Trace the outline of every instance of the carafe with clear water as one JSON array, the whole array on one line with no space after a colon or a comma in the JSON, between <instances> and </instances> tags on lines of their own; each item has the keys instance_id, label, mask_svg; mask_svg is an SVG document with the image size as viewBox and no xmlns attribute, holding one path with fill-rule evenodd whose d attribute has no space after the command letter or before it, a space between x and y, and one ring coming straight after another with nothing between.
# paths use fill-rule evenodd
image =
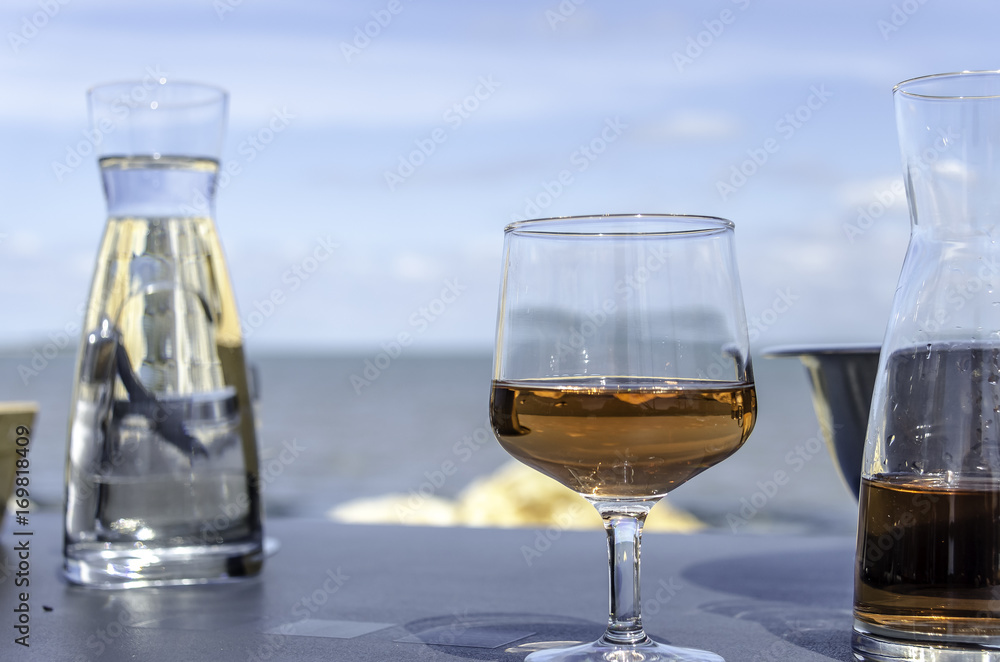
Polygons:
<instances>
[{"instance_id":1,"label":"carafe with clear water","mask_svg":"<svg viewBox=\"0 0 1000 662\"><path fill-rule=\"evenodd\" d=\"M105 588L210 582L257 574L263 561L256 433L237 308L212 215L228 94L216 87L159 80L98 86L89 92L92 131L102 138L97 148L108 213L86 311L70 420L66 474L64 571L71 582Z\"/></svg>"}]
</instances>

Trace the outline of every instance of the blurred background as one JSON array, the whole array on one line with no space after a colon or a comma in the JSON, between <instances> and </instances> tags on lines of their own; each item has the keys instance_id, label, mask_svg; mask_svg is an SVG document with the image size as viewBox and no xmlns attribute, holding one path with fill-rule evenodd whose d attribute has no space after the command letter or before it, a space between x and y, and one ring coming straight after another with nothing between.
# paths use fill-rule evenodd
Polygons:
<instances>
[{"instance_id":1,"label":"blurred background","mask_svg":"<svg viewBox=\"0 0 1000 662\"><path fill-rule=\"evenodd\" d=\"M239 172L220 183L216 217L242 315L247 349L260 374L263 459L276 462L265 492L270 514L321 514L351 498L392 493L451 497L507 460L485 427L503 226L520 218L593 213L662 212L720 215L736 222L740 266L762 407L757 430L741 453L678 490L672 501L721 528L781 469L794 478L744 520L752 528L799 526L818 531L853 528L854 501L814 442L818 433L803 369L791 359L761 359L761 349L783 343L880 342L909 233L890 92L897 81L931 73L1000 67L994 43L1000 7L987 1L863 0L820 2L721 0L694 3L562 1L506 2L183 0L151 6L113 0L9 0L0 7L0 198L0 298L6 312L0 330L0 398L42 402L35 438L39 506L59 508L73 357L104 219L104 204L88 124L84 92L95 83L151 77L214 83L230 90L230 119L224 162ZM447 460L458 466L438 487L432 479ZM382 352L392 354L388 368L364 372ZM391 343L403 332L414 340L397 351Z\"/></svg>"}]
</instances>

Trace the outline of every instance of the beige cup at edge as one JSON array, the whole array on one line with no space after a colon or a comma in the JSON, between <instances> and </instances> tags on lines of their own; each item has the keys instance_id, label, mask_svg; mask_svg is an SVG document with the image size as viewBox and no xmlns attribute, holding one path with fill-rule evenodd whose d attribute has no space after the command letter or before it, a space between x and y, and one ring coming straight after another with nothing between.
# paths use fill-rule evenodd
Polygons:
<instances>
[{"instance_id":1,"label":"beige cup at edge","mask_svg":"<svg viewBox=\"0 0 1000 662\"><path fill-rule=\"evenodd\" d=\"M0 500L0 505L5 505L13 494L18 459L23 456L16 451L20 448L29 448L32 435L32 429L38 410L37 402L0 402ZM7 508L0 508L0 523L1 525ZM22 438L21 445L18 444L18 437ZM30 455L28 467L30 472ZM23 434L26 428L28 434ZM28 442L22 441L26 437Z\"/></svg>"}]
</instances>

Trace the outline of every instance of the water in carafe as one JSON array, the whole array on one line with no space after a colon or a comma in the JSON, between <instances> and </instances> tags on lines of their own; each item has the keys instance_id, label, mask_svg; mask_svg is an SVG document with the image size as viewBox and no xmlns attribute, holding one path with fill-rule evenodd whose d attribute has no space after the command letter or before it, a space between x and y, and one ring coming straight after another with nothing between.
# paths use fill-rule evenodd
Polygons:
<instances>
[{"instance_id":1,"label":"water in carafe","mask_svg":"<svg viewBox=\"0 0 1000 662\"><path fill-rule=\"evenodd\" d=\"M255 426L237 309L211 211L219 165L214 158L153 153L133 156L105 155L99 162L109 212L85 317L69 434L65 536L66 572L71 581L98 586L129 586L206 581L256 573L261 565L261 528Z\"/></svg>"}]
</instances>

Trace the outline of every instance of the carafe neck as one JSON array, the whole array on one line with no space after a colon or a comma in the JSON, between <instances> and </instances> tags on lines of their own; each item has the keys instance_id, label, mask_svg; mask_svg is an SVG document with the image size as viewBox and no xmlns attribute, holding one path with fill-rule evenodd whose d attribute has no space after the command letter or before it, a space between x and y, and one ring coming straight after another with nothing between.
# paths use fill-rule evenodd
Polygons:
<instances>
[{"instance_id":1,"label":"carafe neck","mask_svg":"<svg viewBox=\"0 0 1000 662\"><path fill-rule=\"evenodd\" d=\"M909 208L913 231L929 230L928 238L953 238L962 241L974 236L989 236L1000 231L1000 133L993 127L1000 126L1000 98L945 98L910 96L897 93L896 106L897 123Z\"/></svg>"},{"instance_id":2,"label":"carafe neck","mask_svg":"<svg viewBox=\"0 0 1000 662\"><path fill-rule=\"evenodd\" d=\"M160 155L151 156L107 157L100 159L100 164L109 217L211 217L214 210L214 197L219 166L217 161L209 159Z\"/></svg>"}]
</instances>

